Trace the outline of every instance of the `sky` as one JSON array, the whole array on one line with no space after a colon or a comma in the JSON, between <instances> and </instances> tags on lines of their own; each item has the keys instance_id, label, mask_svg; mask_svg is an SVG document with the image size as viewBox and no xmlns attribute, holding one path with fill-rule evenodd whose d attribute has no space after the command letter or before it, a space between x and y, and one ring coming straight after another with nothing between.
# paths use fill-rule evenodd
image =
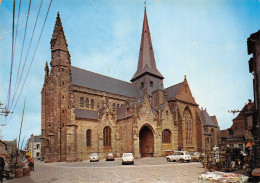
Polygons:
<instances>
[{"instance_id":1,"label":"sky","mask_svg":"<svg viewBox=\"0 0 260 183\"><path fill-rule=\"evenodd\" d=\"M164 77L164 84L165 88L183 81L186 74L193 96L200 107L206 108L209 115L216 115L221 129L229 128L232 124L232 120L237 114L233 115L229 110L241 110L248 100L253 98L253 87L252 83L253 75L249 73L248 62L252 55L247 55L247 39L250 35L260 29L260 0L147 0L146 4L148 19L157 67ZM18 138L25 97L26 101L21 138L27 140L31 134L37 135L41 134L41 91L44 80L44 69L46 61L51 62L50 42L57 14L59 11L70 53L72 65L101 74L129 82L137 68L144 11L144 1L140 0L53 0L34 60L24 88L13 113L7 117L0 116L0 123L6 126L0 126L3 140L11 140ZM12 26L13 2L9 0L1 0L0 9L0 102L7 104L11 62L12 40ZM20 59L26 23L29 0L23 0L21 6L17 35L12 76L12 85L11 102L14 95L14 91L20 60L23 66L28 48L40 3L40 1L32 1L23 51L22 59ZM21 81L20 88L28 71L45 18L50 0L44 0L30 50ZM10 109L14 108L20 89L18 89ZM20 1L16 1L16 23Z\"/></svg>"}]
</instances>

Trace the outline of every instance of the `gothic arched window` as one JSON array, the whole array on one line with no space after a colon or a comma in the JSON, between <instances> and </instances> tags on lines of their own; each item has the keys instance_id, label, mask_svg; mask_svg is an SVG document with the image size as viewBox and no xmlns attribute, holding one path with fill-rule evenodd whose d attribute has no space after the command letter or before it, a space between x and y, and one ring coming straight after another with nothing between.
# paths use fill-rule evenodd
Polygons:
<instances>
[{"instance_id":1,"label":"gothic arched window","mask_svg":"<svg viewBox=\"0 0 260 183\"><path fill-rule=\"evenodd\" d=\"M103 145L106 146L111 146L111 128L108 126L106 126L103 131Z\"/></svg>"},{"instance_id":2,"label":"gothic arched window","mask_svg":"<svg viewBox=\"0 0 260 183\"><path fill-rule=\"evenodd\" d=\"M85 101L86 108L89 108L89 99L87 97Z\"/></svg>"},{"instance_id":3,"label":"gothic arched window","mask_svg":"<svg viewBox=\"0 0 260 183\"><path fill-rule=\"evenodd\" d=\"M94 109L94 99L91 99L91 109Z\"/></svg>"},{"instance_id":4,"label":"gothic arched window","mask_svg":"<svg viewBox=\"0 0 260 183\"><path fill-rule=\"evenodd\" d=\"M84 98L82 96L80 99L80 107L84 107Z\"/></svg>"},{"instance_id":5,"label":"gothic arched window","mask_svg":"<svg viewBox=\"0 0 260 183\"><path fill-rule=\"evenodd\" d=\"M91 129L88 129L86 132L86 144L87 146L91 146Z\"/></svg>"},{"instance_id":6,"label":"gothic arched window","mask_svg":"<svg viewBox=\"0 0 260 183\"><path fill-rule=\"evenodd\" d=\"M211 142L213 148L215 145L215 135L213 127L210 132L211 134L212 144Z\"/></svg>"},{"instance_id":7,"label":"gothic arched window","mask_svg":"<svg viewBox=\"0 0 260 183\"><path fill-rule=\"evenodd\" d=\"M163 139L163 143L171 143L171 134L170 130L166 129L163 131L162 137Z\"/></svg>"},{"instance_id":8,"label":"gothic arched window","mask_svg":"<svg viewBox=\"0 0 260 183\"><path fill-rule=\"evenodd\" d=\"M115 103L114 102L112 108L113 106L113 111L115 111L116 110L115 105Z\"/></svg>"},{"instance_id":9,"label":"gothic arched window","mask_svg":"<svg viewBox=\"0 0 260 183\"><path fill-rule=\"evenodd\" d=\"M185 139L186 145L192 145L192 134L193 136L192 129L192 118L191 113L189 109L190 108L186 108L184 111L184 115L182 116L184 116L185 126L185 134L186 138Z\"/></svg>"}]
</instances>

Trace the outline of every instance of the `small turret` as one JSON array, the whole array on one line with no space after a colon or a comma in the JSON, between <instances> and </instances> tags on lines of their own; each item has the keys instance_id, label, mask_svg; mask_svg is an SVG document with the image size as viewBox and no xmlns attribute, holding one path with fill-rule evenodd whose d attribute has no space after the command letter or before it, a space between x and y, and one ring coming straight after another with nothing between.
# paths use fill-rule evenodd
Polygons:
<instances>
[{"instance_id":1,"label":"small turret","mask_svg":"<svg viewBox=\"0 0 260 183\"><path fill-rule=\"evenodd\" d=\"M46 60L45 71L45 80L47 80L49 76L49 69L48 62Z\"/></svg>"}]
</instances>

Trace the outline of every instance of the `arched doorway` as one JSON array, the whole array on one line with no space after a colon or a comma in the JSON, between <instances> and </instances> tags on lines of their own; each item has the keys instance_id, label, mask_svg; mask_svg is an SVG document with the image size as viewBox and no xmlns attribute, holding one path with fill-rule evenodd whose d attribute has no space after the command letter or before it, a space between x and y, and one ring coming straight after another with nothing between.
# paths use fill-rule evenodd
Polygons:
<instances>
[{"instance_id":1,"label":"arched doorway","mask_svg":"<svg viewBox=\"0 0 260 183\"><path fill-rule=\"evenodd\" d=\"M152 130L146 126L145 126L143 127L142 127L139 133L139 145L141 156L142 157L153 157L154 149L154 136Z\"/></svg>"}]
</instances>

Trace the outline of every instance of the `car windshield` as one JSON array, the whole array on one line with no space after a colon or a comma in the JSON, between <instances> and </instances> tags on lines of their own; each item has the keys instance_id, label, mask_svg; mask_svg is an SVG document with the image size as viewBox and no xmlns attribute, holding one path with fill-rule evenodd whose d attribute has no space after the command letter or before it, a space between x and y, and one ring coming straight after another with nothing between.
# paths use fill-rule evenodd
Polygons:
<instances>
[{"instance_id":1,"label":"car windshield","mask_svg":"<svg viewBox=\"0 0 260 183\"><path fill-rule=\"evenodd\" d=\"M126 153L122 155L124 156L122 157L133 157L132 153Z\"/></svg>"},{"instance_id":2,"label":"car windshield","mask_svg":"<svg viewBox=\"0 0 260 183\"><path fill-rule=\"evenodd\" d=\"M113 156L113 153L108 153L108 156Z\"/></svg>"},{"instance_id":3,"label":"car windshield","mask_svg":"<svg viewBox=\"0 0 260 183\"><path fill-rule=\"evenodd\" d=\"M189 155L189 152L186 152L185 150L184 155Z\"/></svg>"},{"instance_id":4,"label":"car windshield","mask_svg":"<svg viewBox=\"0 0 260 183\"><path fill-rule=\"evenodd\" d=\"M98 156L98 154L96 153L92 153L91 156Z\"/></svg>"},{"instance_id":5,"label":"car windshield","mask_svg":"<svg viewBox=\"0 0 260 183\"><path fill-rule=\"evenodd\" d=\"M194 155L199 156L200 156L200 153L199 152L195 152Z\"/></svg>"}]
</instances>

